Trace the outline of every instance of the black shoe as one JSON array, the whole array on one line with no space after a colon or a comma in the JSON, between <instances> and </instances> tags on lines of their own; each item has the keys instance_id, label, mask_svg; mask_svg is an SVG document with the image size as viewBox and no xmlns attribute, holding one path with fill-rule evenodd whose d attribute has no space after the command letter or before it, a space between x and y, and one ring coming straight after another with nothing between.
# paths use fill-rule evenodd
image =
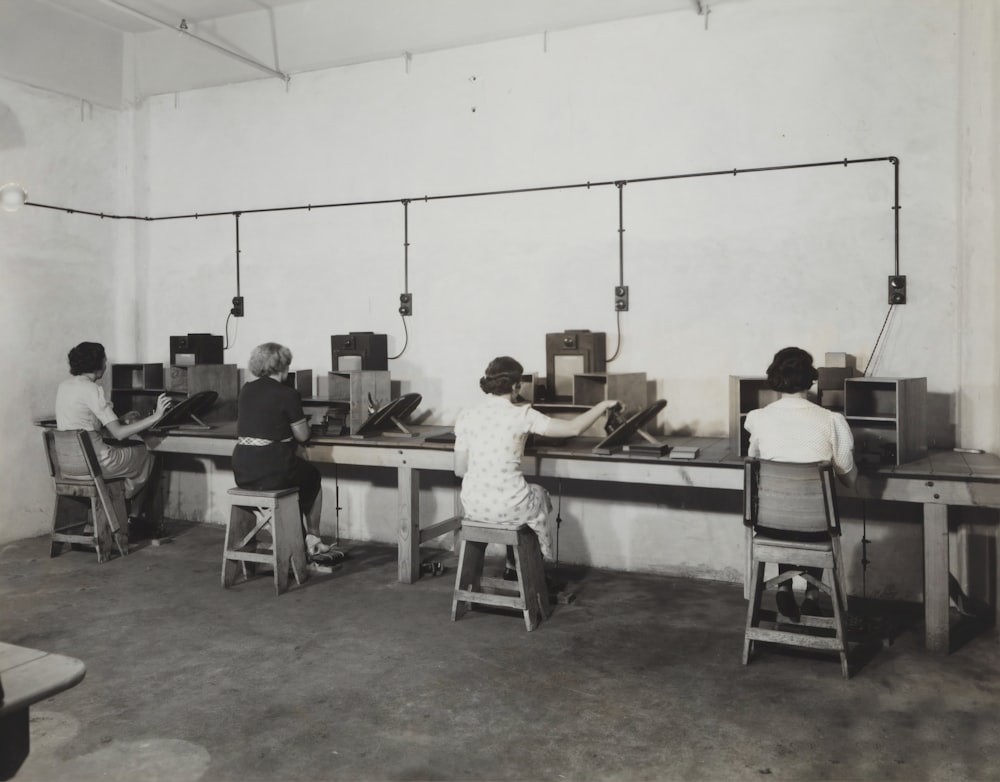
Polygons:
<instances>
[{"instance_id":1,"label":"black shoe","mask_svg":"<svg viewBox=\"0 0 1000 782\"><path fill-rule=\"evenodd\" d=\"M327 551L307 554L308 561L317 565L322 566L331 567L343 563L345 556L343 552L333 549Z\"/></svg>"},{"instance_id":2,"label":"black shoe","mask_svg":"<svg viewBox=\"0 0 1000 782\"><path fill-rule=\"evenodd\" d=\"M776 595L776 603L778 612L794 622L800 621L800 610L792 591L788 590L779 590Z\"/></svg>"},{"instance_id":3,"label":"black shoe","mask_svg":"<svg viewBox=\"0 0 1000 782\"><path fill-rule=\"evenodd\" d=\"M509 581L518 581L517 573L515 568L505 567L503 574L503 579Z\"/></svg>"},{"instance_id":4,"label":"black shoe","mask_svg":"<svg viewBox=\"0 0 1000 782\"><path fill-rule=\"evenodd\" d=\"M805 616L820 617L825 617L826 615L816 598L810 597L806 597L801 604L801 614Z\"/></svg>"}]
</instances>

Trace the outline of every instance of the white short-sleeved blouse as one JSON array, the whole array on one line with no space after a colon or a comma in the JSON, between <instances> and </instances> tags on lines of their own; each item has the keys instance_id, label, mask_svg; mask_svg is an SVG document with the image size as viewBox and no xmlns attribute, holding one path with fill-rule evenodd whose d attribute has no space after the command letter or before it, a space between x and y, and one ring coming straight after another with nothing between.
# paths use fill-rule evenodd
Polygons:
<instances>
[{"instance_id":1,"label":"white short-sleeved blouse","mask_svg":"<svg viewBox=\"0 0 1000 782\"><path fill-rule=\"evenodd\" d=\"M847 474L854 468L853 447L853 435L847 422L842 414L829 410L800 397L788 396L747 414L744 425L750 436L748 455L768 460L802 463L807 462L830 461L838 474Z\"/></svg>"},{"instance_id":2,"label":"white short-sleeved blouse","mask_svg":"<svg viewBox=\"0 0 1000 782\"><path fill-rule=\"evenodd\" d=\"M57 389L55 409L58 430L73 430L100 431L102 427L117 419L113 409L107 399L103 388L87 376L77 374L61 382Z\"/></svg>"}]
</instances>

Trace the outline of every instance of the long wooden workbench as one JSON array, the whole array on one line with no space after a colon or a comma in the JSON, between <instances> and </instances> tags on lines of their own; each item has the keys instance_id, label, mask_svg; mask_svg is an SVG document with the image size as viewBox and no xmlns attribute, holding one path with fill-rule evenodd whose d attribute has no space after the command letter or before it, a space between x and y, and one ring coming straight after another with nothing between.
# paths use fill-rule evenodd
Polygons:
<instances>
[{"instance_id":1,"label":"long wooden workbench","mask_svg":"<svg viewBox=\"0 0 1000 782\"><path fill-rule=\"evenodd\" d=\"M902 465L882 465L863 473L854 489L838 489L841 495L867 499L920 503L923 507L925 638L928 649L945 653L949 650L949 555L948 510L950 506L974 506L1000 509L1000 456L934 450L925 459ZM743 461L731 453L728 440L721 438L664 438L672 445L694 445L700 449L696 460L676 460L666 457L591 454L593 442L580 438L565 445L539 446L526 453L522 465L525 475L577 480L704 488L731 491L743 491ZM421 527L418 500L422 471L453 471L452 445L425 442L420 435L409 438L393 436L371 439L354 439L347 437L317 437L305 448L308 460L319 462L391 468L397 471L399 581L410 584L420 577L419 543L456 529L460 520L456 517ZM148 434L147 443L155 452L230 457L235 443L235 424L222 424L207 432L175 430L167 435Z\"/></svg>"}]
</instances>

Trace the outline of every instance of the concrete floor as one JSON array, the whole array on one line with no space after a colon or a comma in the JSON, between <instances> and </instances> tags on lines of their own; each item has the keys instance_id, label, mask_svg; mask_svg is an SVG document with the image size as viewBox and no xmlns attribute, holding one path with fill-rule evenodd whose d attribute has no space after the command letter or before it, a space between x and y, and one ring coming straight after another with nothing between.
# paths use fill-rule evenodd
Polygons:
<instances>
[{"instance_id":1,"label":"concrete floor","mask_svg":"<svg viewBox=\"0 0 1000 782\"><path fill-rule=\"evenodd\" d=\"M945 658L923 650L921 622L893 623L895 642L856 653L853 679L844 682L836 659L763 648L747 668L740 664L745 605L737 585L592 570L569 571L578 598L529 635L519 617L478 611L450 622L453 571L409 585L397 584L395 548L368 544L349 547L351 558L336 572L276 597L268 577L225 591L219 585L222 528L176 523L173 544L143 547L101 566L92 554L72 551L50 560L47 537L16 542L0 548L0 640L81 658L89 668L83 683L31 708L32 751L16 780L701 780L939 780L1000 778L1000 648L995 635L981 632Z\"/></svg>"}]
</instances>

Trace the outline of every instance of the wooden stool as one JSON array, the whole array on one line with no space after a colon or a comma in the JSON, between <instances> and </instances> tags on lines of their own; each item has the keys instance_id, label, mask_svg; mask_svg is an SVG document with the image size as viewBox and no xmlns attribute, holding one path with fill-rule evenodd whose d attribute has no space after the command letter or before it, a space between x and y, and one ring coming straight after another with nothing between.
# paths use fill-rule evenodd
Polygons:
<instances>
[{"instance_id":1,"label":"wooden stool","mask_svg":"<svg viewBox=\"0 0 1000 782\"><path fill-rule=\"evenodd\" d=\"M536 535L526 524L506 525L463 519L460 535L460 549L452 609L452 621L456 620L475 604L509 608L522 611L527 631L535 629L541 620L549 618L551 612L541 553ZM486 549L490 542L514 548L517 582L482 576ZM518 593L507 595L484 591L485 588Z\"/></svg>"},{"instance_id":2,"label":"wooden stool","mask_svg":"<svg viewBox=\"0 0 1000 782\"><path fill-rule=\"evenodd\" d=\"M120 479L104 480L89 434L82 430L46 430L43 435L56 497L53 515L53 526L50 538L50 557L58 556L65 544L84 546L95 549L99 564L108 561L115 546L122 557L129 553L124 481ZM66 477L89 473L90 478ZM85 529L88 525L92 528L89 533Z\"/></svg>"},{"instance_id":3,"label":"wooden stool","mask_svg":"<svg viewBox=\"0 0 1000 782\"><path fill-rule=\"evenodd\" d=\"M307 577L307 562L298 501L298 490L293 488L270 491L249 490L236 487L227 491L232 497L231 510L226 532L222 571L222 587L227 588L234 584L241 569L245 580L254 575L256 564L266 564L272 566L276 593L280 594L287 590L289 567L292 571L297 584L302 584ZM268 530L272 538L269 543L258 535Z\"/></svg>"},{"instance_id":4,"label":"wooden stool","mask_svg":"<svg viewBox=\"0 0 1000 782\"><path fill-rule=\"evenodd\" d=\"M831 466L827 462L802 464L748 459L745 465L745 522L753 534L749 541L750 555L748 606L742 662L746 666L752 657L756 641L835 652L839 655L843 678L850 677L845 620L847 601L842 569L839 520ZM764 591L784 584L796 576L802 576L808 584L829 595L832 601L833 617L800 616L796 621L782 619L780 614L766 616L761 606ZM825 533L827 538L815 541L797 541L761 534L758 526L779 531ZM769 563L792 563L795 567L765 581L765 566ZM821 568L830 574L832 583L828 585L800 568ZM813 629L821 629L822 635L813 633Z\"/></svg>"}]
</instances>

